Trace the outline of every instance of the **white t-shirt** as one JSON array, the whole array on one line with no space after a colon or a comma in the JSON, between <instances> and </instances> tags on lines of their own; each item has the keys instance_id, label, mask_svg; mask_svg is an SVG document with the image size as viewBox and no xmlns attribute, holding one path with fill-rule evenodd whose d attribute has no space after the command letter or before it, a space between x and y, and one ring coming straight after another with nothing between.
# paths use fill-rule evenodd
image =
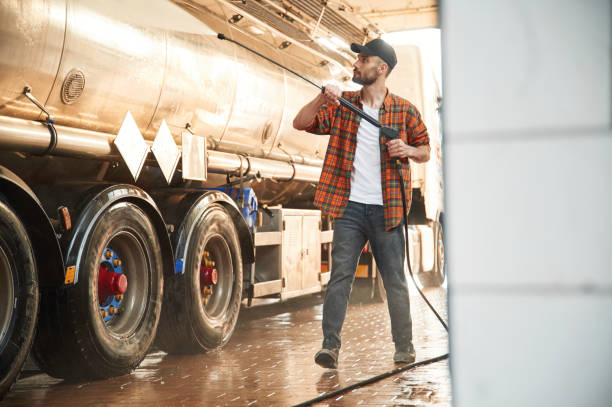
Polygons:
<instances>
[{"instance_id":1,"label":"white t-shirt","mask_svg":"<svg viewBox=\"0 0 612 407\"><path fill-rule=\"evenodd\" d=\"M349 200L356 202L367 204L383 205L381 178L379 129L364 119L362 117L357 134L357 141L355 154L351 176L351 187ZM363 107L364 112L373 117L378 119L379 109L374 109L364 104Z\"/></svg>"}]
</instances>

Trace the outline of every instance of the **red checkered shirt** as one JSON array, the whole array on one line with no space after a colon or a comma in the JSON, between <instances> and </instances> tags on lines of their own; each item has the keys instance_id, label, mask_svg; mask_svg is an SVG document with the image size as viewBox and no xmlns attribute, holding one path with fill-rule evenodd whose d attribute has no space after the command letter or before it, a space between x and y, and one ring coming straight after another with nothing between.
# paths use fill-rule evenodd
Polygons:
<instances>
[{"instance_id":1,"label":"red checkered shirt","mask_svg":"<svg viewBox=\"0 0 612 407\"><path fill-rule=\"evenodd\" d=\"M340 217L348 203L351 188L350 181L357 142L357 134L361 117L342 106L322 105L312 125L306 131L316 134L329 134L330 138L320 178L313 203L324 212L333 217ZM388 92L379 111L378 121L383 125L393 127L399 131L399 137L407 144L415 147L429 144L429 137L426 128L416 107L406 100ZM386 141L382 136L380 141L381 161L381 177L386 231L396 227L403 218L399 176L386 149ZM401 159L408 209L410 204L411 194L411 185L410 170L406 159ZM345 91L342 96L362 110L361 95L360 91Z\"/></svg>"}]
</instances>

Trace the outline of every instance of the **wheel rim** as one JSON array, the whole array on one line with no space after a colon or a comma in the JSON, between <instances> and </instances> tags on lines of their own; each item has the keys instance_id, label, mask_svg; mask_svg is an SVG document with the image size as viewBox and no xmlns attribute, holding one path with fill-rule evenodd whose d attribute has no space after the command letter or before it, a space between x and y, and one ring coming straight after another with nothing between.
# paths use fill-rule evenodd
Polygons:
<instances>
[{"instance_id":1,"label":"wheel rim","mask_svg":"<svg viewBox=\"0 0 612 407\"><path fill-rule=\"evenodd\" d=\"M14 283L9 260L4 250L0 246L0 349L4 346L5 340L9 331L13 315L14 287Z\"/></svg>"},{"instance_id":2,"label":"wheel rim","mask_svg":"<svg viewBox=\"0 0 612 407\"><path fill-rule=\"evenodd\" d=\"M208 240L202 253L202 260L200 268L200 290L202 302L202 309L207 319L223 321L231 300L234 275L231 253L228 244L221 235L215 234ZM209 276L210 268L216 269L217 275L217 282L211 282Z\"/></svg>"},{"instance_id":3,"label":"wheel rim","mask_svg":"<svg viewBox=\"0 0 612 407\"><path fill-rule=\"evenodd\" d=\"M120 232L111 238L100 256L97 290L100 316L111 333L121 336L125 336L135 332L138 328L146 311L149 286L149 265L142 244L136 236L129 232ZM125 277L119 277L127 284L117 281L117 275ZM106 279L110 279L117 284L108 283Z\"/></svg>"}]
</instances>

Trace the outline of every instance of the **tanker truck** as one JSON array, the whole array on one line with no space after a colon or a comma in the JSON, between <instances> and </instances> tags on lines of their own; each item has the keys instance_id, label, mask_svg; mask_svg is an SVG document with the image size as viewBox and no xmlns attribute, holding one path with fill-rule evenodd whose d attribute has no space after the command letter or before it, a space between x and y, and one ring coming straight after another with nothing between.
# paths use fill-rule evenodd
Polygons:
<instances>
[{"instance_id":1,"label":"tanker truck","mask_svg":"<svg viewBox=\"0 0 612 407\"><path fill-rule=\"evenodd\" d=\"M308 135L293 129L292 119L303 103L313 97L314 88L271 63L216 36L218 31L316 81L350 87L352 55L328 49L312 40L307 2L292 2L292 12L280 13L278 3L216 0L171 1L7 0L0 5L0 394L8 392L29 353L40 368L55 378L104 378L128 373L140 363L152 345L170 353L196 353L222 346L230 339L242 304L258 297L276 296L285 299L322 290L329 279L329 251L334 224L311 205L329 137ZM337 32L346 41L363 42L377 34L336 24L333 10L317 21L319 33ZM423 210L411 232L420 253L425 229L440 222L440 211L428 216ZM426 189L422 170L418 194Z\"/></svg>"}]
</instances>

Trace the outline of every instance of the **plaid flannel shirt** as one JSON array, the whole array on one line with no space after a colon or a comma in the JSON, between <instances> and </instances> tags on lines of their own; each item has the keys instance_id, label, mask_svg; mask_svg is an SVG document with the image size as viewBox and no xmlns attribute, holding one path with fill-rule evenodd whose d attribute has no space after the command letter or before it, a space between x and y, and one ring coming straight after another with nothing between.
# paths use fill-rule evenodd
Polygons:
<instances>
[{"instance_id":1,"label":"plaid flannel shirt","mask_svg":"<svg viewBox=\"0 0 612 407\"><path fill-rule=\"evenodd\" d=\"M342 106L322 105L313 123L306 131L316 134L329 134L330 138L320 178L313 203L324 212L333 217L340 217L348 203L351 187L350 182L357 141L357 134L361 117ZM429 137L426 128L416 107L406 100L388 92L379 111L378 121L383 125L393 127L399 131L399 137L407 144L415 147L429 144ZM382 136L380 141L381 161L381 177L386 231L396 227L403 219L402 212L403 208L401 196L399 176L386 149L386 141ZM401 159L408 208L410 207L411 191L411 183L410 170L407 164L408 159ZM341 95L362 110L361 91L346 91Z\"/></svg>"}]
</instances>

